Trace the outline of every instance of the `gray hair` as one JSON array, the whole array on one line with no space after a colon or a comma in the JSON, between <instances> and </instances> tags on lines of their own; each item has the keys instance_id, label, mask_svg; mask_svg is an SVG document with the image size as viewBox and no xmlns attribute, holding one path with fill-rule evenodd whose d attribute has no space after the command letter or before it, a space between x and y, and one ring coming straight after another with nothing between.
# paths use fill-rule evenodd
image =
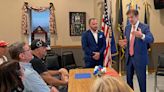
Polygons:
<instances>
[{"instance_id":1,"label":"gray hair","mask_svg":"<svg viewBox=\"0 0 164 92\"><path fill-rule=\"evenodd\" d=\"M24 48L22 47L24 47L26 43L24 42L18 42L11 44L9 47L9 53L12 59L19 60L20 60L19 55L20 53L24 52Z\"/></svg>"}]
</instances>

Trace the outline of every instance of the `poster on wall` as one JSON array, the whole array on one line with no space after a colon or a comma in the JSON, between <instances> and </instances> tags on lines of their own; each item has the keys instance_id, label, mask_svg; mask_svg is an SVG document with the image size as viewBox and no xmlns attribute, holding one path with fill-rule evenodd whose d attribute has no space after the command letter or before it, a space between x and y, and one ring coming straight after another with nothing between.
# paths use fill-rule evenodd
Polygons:
<instances>
[{"instance_id":1,"label":"poster on wall","mask_svg":"<svg viewBox=\"0 0 164 92\"><path fill-rule=\"evenodd\" d=\"M70 36L81 36L82 32L84 32L86 29L86 12L69 12L69 17L70 31Z\"/></svg>"}]
</instances>

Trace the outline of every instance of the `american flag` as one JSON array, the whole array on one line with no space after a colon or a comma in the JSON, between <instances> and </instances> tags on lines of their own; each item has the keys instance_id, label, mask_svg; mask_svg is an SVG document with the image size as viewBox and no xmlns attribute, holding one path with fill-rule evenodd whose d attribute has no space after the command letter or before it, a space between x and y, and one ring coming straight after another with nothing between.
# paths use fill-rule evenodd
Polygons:
<instances>
[{"instance_id":1,"label":"american flag","mask_svg":"<svg viewBox=\"0 0 164 92\"><path fill-rule=\"evenodd\" d=\"M110 45L112 36L111 37L112 33L111 26L111 22L109 21L108 10L107 2L108 1L104 0L104 11L102 21L102 31L103 31L106 38L106 48L104 54L104 66L106 67L110 66L110 62L112 61Z\"/></svg>"}]
</instances>

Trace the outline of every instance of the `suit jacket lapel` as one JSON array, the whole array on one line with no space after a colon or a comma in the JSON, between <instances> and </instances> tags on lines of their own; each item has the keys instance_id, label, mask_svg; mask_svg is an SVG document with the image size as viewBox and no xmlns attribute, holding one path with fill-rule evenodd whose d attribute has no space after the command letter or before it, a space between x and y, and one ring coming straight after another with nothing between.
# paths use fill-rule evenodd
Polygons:
<instances>
[{"instance_id":1,"label":"suit jacket lapel","mask_svg":"<svg viewBox=\"0 0 164 92\"><path fill-rule=\"evenodd\" d=\"M127 36L129 37L125 38L130 41L130 36L131 30L131 26L130 26L126 29L128 30L127 34L128 32Z\"/></svg>"},{"instance_id":2,"label":"suit jacket lapel","mask_svg":"<svg viewBox=\"0 0 164 92\"><path fill-rule=\"evenodd\" d=\"M99 39L100 35L100 32L98 30L98 38L97 36L98 40L98 44L100 41L100 37Z\"/></svg>"},{"instance_id":3,"label":"suit jacket lapel","mask_svg":"<svg viewBox=\"0 0 164 92\"><path fill-rule=\"evenodd\" d=\"M89 31L89 35L92 39L90 40L94 40L92 41L96 44L95 38L94 37L90 29Z\"/></svg>"}]
</instances>

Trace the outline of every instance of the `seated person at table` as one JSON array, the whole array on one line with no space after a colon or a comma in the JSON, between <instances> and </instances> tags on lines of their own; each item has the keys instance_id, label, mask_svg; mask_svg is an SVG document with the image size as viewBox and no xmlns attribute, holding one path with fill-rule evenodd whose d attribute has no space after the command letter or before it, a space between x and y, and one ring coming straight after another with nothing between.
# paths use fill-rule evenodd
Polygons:
<instances>
[{"instance_id":1,"label":"seated person at table","mask_svg":"<svg viewBox=\"0 0 164 92\"><path fill-rule=\"evenodd\" d=\"M24 85L24 92L58 92L58 90L54 90L55 88L53 87L50 89L43 79L41 77L33 68L31 64L32 63L28 63L32 60L33 57L31 53L31 50L28 44L24 42L18 42L11 44L9 47L9 53L12 59L17 60L22 68L24 69L23 74L24 72L24 79L22 80ZM2 91L0 91L0 92L4 92ZM5 92L7 92L6 90Z\"/></svg>"},{"instance_id":2,"label":"seated person at table","mask_svg":"<svg viewBox=\"0 0 164 92\"><path fill-rule=\"evenodd\" d=\"M45 64L43 59L45 56L47 52L46 53L46 48L47 44L41 40L39 39L35 39L37 40L33 40L31 44L31 47L32 53L34 57L34 58L29 62L32 63L33 68L38 72L47 84L55 86L67 86L68 82L68 74L67 70L63 68L59 70L48 70ZM53 76L56 76L57 74L60 78L59 79Z\"/></svg>"},{"instance_id":3,"label":"seated person at table","mask_svg":"<svg viewBox=\"0 0 164 92\"><path fill-rule=\"evenodd\" d=\"M122 81L117 78L118 77L113 77L108 75L104 75L106 76L99 77L95 80L91 89L91 92L134 92L134 91L129 89L127 84L126 84Z\"/></svg>"}]
</instances>

